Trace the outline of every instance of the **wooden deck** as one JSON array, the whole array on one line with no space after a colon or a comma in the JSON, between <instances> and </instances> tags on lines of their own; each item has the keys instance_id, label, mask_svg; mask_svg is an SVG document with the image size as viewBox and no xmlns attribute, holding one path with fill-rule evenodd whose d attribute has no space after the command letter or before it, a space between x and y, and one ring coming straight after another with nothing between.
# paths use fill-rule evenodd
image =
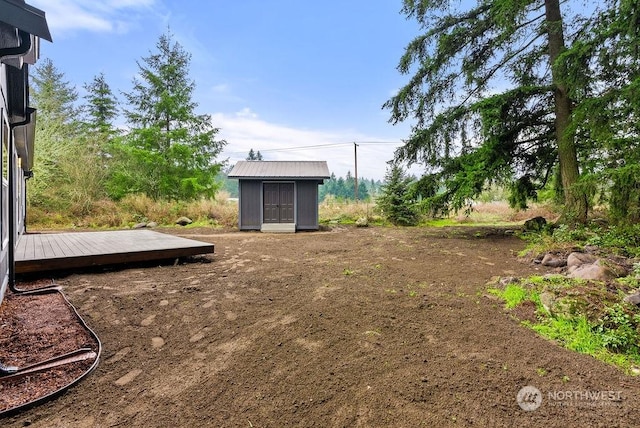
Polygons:
<instances>
[{"instance_id":1,"label":"wooden deck","mask_svg":"<svg viewBox=\"0 0 640 428\"><path fill-rule=\"evenodd\" d=\"M214 244L174 236L148 230L128 230L120 231L84 232L39 234L25 234L20 237L15 256L16 273L26 273L135 262L183 257L214 252Z\"/></svg>"}]
</instances>

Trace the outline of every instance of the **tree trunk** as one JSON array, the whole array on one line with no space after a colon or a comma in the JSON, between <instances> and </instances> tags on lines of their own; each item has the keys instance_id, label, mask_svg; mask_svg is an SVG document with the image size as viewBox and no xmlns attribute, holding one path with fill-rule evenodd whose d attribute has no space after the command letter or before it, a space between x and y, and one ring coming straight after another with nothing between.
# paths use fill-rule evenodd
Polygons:
<instances>
[{"instance_id":1,"label":"tree trunk","mask_svg":"<svg viewBox=\"0 0 640 428\"><path fill-rule=\"evenodd\" d=\"M555 63L565 47L563 34L562 19L559 0L545 0L546 23L549 46L549 57L552 73L552 78L554 86L555 117L556 134L558 149L560 172L565 201L565 206L562 221L570 223L586 223L588 210L586 193L577 186L579 175L577 153L574 134L569 130L571 122L571 101L569 97L567 85L559 79Z\"/></svg>"}]
</instances>

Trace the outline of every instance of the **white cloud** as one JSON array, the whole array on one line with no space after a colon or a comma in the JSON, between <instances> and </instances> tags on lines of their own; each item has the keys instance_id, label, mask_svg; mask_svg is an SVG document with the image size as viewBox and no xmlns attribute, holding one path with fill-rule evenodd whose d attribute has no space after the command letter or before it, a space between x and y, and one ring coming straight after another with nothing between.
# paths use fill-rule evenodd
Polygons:
<instances>
[{"instance_id":1,"label":"white cloud","mask_svg":"<svg viewBox=\"0 0 640 428\"><path fill-rule=\"evenodd\" d=\"M218 93L222 94L229 93L230 91L230 87L229 85L225 83L220 83L222 84L215 85L211 88L214 93Z\"/></svg>"},{"instance_id":2,"label":"white cloud","mask_svg":"<svg viewBox=\"0 0 640 428\"><path fill-rule=\"evenodd\" d=\"M395 148L401 144L398 139L396 144L382 144L386 141L351 130L319 130L299 129L284 125L270 123L262 119L249 108L245 108L233 114L218 113L212 114L212 124L220 129L219 137L228 141L221 158L228 158L231 164L245 159L250 149L261 152L265 160L327 160L330 171L343 178L349 170L353 175L355 171L355 157L354 142L362 143L358 145L358 177L383 179L387 168L387 161L392 158ZM368 142L378 142L375 144L365 144Z\"/></svg>"},{"instance_id":3,"label":"white cloud","mask_svg":"<svg viewBox=\"0 0 640 428\"><path fill-rule=\"evenodd\" d=\"M29 4L44 10L50 29L54 32L62 32L74 30L83 30L95 32L116 32L121 33L125 32L131 27L131 23L135 16L131 11L147 9L154 5L155 0L108 0L104 1L86 0L57 0L53 2L46 0L30 0Z\"/></svg>"}]
</instances>

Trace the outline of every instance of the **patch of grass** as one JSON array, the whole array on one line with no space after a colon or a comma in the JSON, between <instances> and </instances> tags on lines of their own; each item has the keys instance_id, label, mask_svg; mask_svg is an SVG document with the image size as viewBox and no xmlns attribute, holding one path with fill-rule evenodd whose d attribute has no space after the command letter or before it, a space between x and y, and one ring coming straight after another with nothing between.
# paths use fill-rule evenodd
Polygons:
<instances>
[{"instance_id":1,"label":"patch of grass","mask_svg":"<svg viewBox=\"0 0 640 428\"><path fill-rule=\"evenodd\" d=\"M526 300L531 298L531 293L521 285L517 284L508 284L504 289L492 288L488 290L490 293L495 295L499 297L505 301L505 308L510 309L514 308L522 303Z\"/></svg>"},{"instance_id":2,"label":"patch of grass","mask_svg":"<svg viewBox=\"0 0 640 428\"><path fill-rule=\"evenodd\" d=\"M618 366L630 373L632 368L640 365L640 313L635 306L619 303L614 299L604 298L598 293L594 284L586 284L582 281L576 281L561 277L531 277L506 286L502 289L491 287L488 291L504 300L506 309L511 310L526 302L533 302L537 310L537 322L523 321L523 325L527 326L543 336L571 350L592 356L604 362ZM584 303L584 310L567 312L562 315L549 313L542 305L540 294L544 291L548 292L555 290L557 297L566 296L579 297Z\"/></svg>"},{"instance_id":3,"label":"patch of grass","mask_svg":"<svg viewBox=\"0 0 640 428\"><path fill-rule=\"evenodd\" d=\"M459 223L452 218L441 218L439 219L431 219L427 220L422 223L423 226L432 227L442 227L455 226Z\"/></svg>"},{"instance_id":4,"label":"patch of grass","mask_svg":"<svg viewBox=\"0 0 640 428\"><path fill-rule=\"evenodd\" d=\"M348 276L354 275L355 273L355 271L351 269L347 268L346 267L343 271L343 275Z\"/></svg>"}]
</instances>

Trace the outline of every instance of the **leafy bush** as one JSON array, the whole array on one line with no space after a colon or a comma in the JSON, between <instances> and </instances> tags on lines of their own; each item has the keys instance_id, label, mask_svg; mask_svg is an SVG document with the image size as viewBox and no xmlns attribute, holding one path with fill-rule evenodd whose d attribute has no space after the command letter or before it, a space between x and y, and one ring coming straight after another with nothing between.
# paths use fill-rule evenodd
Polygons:
<instances>
[{"instance_id":1,"label":"leafy bush","mask_svg":"<svg viewBox=\"0 0 640 428\"><path fill-rule=\"evenodd\" d=\"M640 335L637 330L640 325L640 314L633 314L628 308L621 304L617 304L608 308L595 328L595 331L602 336L604 346L613 351L624 353L628 352L637 354L639 350L638 345L640 342Z\"/></svg>"}]
</instances>

